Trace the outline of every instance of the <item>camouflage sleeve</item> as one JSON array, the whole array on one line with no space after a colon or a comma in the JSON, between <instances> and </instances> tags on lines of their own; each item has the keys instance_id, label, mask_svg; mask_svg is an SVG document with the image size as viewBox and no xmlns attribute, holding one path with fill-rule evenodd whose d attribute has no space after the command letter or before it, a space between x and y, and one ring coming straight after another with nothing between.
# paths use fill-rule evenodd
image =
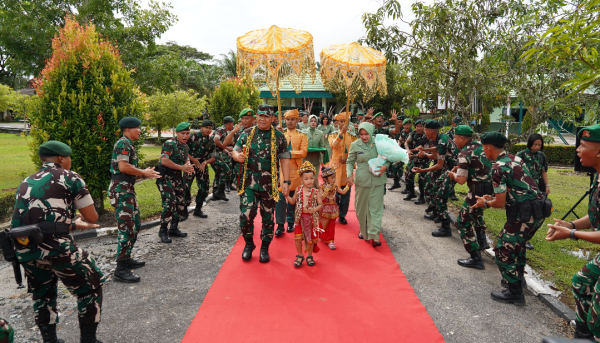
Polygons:
<instances>
[{"instance_id":1,"label":"camouflage sleeve","mask_svg":"<svg viewBox=\"0 0 600 343\"><path fill-rule=\"evenodd\" d=\"M541 160L542 170L547 172L549 168L548 163L548 162L544 153L540 151L539 153L540 155Z\"/></svg>"},{"instance_id":2,"label":"camouflage sleeve","mask_svg":"<svg viewBox=\"0 0 600 343\"><path fill-rule=\"evenodd\" d=\"M175 148L171 141L168 141L164 143L161 150L161 158L165 157L168 158L174 153L174 148Z\"/></svg>"},{"instance_id":3,"label":"camouflage sleeve","mask_svg":"<svg viewBox=\"0 0 600 343\"><path fill-rule=\"evenodd\" d=\"M277 148L278 159L290 159L291 157L291 151L289 151L288 147L287 140L284 134L279 134L276 140Z\"/></svg>"},{"instance_id":4,"label":"camouflage sleeve","mask_svg":"<svg viewBox=\"0 0 600 343\"><path fill-rule=\"evenodd\" d=\"M437 146L437 154L438 160L443 160L445 159L445 155L448 150L448 142L443 139L440 139Z\"/></svg>"},{"instance_id":5,"label":"camouflage sleeve","mask_svg":"<svg viewBox=\"0 0 600 343\"><path fill-rule=\"evenodd\" d=\"M468 172L470 164L470 156L469 151L465 149L465 150L461 151L458 157L458 165L457 176L466 177L468 177Z\"/></svg>"},{"instance_id":6,"label":"camouflage sleeve","mask_svg":"<svg viewBox=\"0 0 600 343\"><path fill-rule=\"evenodd\" d=\"M243 146L246 145L247 137L248 139L248 134L245 132L243 132L240 136L236 143L235 142L234 150L240 153L244 152L243 151Z\"/></svg>"},{"instance_id":7,"label":"camouflage sleeve","mask_svg":"<svg viewBox=\"0 0 600 343\"><path fill-rule=\"evenodd\" d=\"M71 188L74 203L76 208L79 209L87 207L94 204L93 200L84 180L81 177L81 176L74 172L72 172L72 180L73 182Z\"/></svg>"},{"instance_id":8,"label":"camouflage sleeve","mask_svg":"<svg viewBox=\"0 0 600 343\"><path fill-rule=\"evenodd\" d=\"M506 176L506 172L503 167L499 164L497 163L493 165L492 174L492 178L494 190L494 193L506 193L507 191Z\"/></svg>"},{"instance_id":9,"label":"camouflage sleeve","mask_svg":"<svg viewBox=\"0 0 600 343\"><path fill-rule=\"evenodd\" d=\"M189 159L190 149L188 145L186 144L183 145L184 149L184 162L188 161Z\"/></svg>"},{"instance_id":10,"label":"camouflage sleeve","mask_svg":"<svg viewBox=\"0 0 600 343\"><path fill-rule=\"evenodd\" d=\"M123 161L129 162L130 156L133 154L134 150L133 152L134 147L128 142L124 140L119 140L118 144L115 146L116 158L116 162Z\"/></svg>"}]
</instances>

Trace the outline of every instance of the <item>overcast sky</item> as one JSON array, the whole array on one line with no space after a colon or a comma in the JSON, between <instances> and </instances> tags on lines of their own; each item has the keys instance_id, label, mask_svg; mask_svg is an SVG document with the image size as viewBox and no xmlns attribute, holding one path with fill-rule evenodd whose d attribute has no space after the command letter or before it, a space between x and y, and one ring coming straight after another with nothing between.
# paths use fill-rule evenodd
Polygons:
<instances>
[{"instance_id":1,"label":"overcast sky","mask_svg":"<svg viewBox=\"0 0 600 343\"><path fill-rule=\"evenodd\" d=\"M364 12L374 12L380 7L379 1L371 0L302 0L298 1L246 0L208 1L180 0L171 0L172 11L178 18L178 22L174 25L160 38L158 42L175 41L181 45L189 45L218 58L232 49L236 52L236 38L250 31L269 27L274 25L305 30L313 35L316 61L318 61L321 50L332 44L347 43L354 42L365 35L361 17ZM410 7L414 0L400 0L405 19L412 19Z\"/></svg>"}]
</instances>

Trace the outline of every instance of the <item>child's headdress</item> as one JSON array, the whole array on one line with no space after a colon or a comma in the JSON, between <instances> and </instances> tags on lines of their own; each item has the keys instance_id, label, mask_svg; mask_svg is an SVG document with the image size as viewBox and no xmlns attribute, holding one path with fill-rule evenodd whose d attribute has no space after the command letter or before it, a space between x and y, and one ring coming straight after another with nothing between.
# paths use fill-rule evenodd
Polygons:
<instances>
[{"instance_id":1,"label":"child's headdress","mask_svg":"<svg viewBox=\"0 0 600 343\"><path fill-rule=\"evenodd\" d=\"M297 171L298 175L302 175L304 172L311 171L316 175L316 170L312 164L309 161L305 161L302 165Z\"/></svg>"},{"instance_id":2,"label":"child's headdress","mask_svg":"<svg viewBox=\"0 0 600 343\"><path fill-rule=\"evenodd\" d=\"M336 169L334 168L323 168L321 172L322 177L325 178L335 174L336 173Z\"/></svg>"}]
</instances>

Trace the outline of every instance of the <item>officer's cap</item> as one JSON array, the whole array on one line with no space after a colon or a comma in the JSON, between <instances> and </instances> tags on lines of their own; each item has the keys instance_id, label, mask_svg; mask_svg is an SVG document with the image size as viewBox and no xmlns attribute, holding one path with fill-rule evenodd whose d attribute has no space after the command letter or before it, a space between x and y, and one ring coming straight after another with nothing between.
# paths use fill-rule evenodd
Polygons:
<instances>
[{"instance_id":1,"label":"officer's cap","mask_svg":"<svg viewBox=\"0 0 600 343\"><path fill-rule=\"evenodd\" d=\"M181 122L183 123L179 123L176 127L176 132L184 131L189 129L191 125L189 122Z\"/></svg>"},{"instance_id":2,"label":"officer's cap","mask_svg":"<svg viewBox=\"0 0 600 343\"><path fill-rule=\"evenodd\" d=\"M68 145L59 141L54 140L50 140L40 145L39 150L39 156L60 156L67 157L72 155L72 149Z\"/></svg>"},{"instance_id":3,"label":"officer's cap","mask_svg":"<svg viewBox=\"0 0 600 343\"><path fill-rule=\"evenodd\" d=\"M495 131L488 131L481 136L481 140L482 144L504 145L507 141L507 139L502 133Z\"/></svg>"},{"instance_id":4,"label":"officer's cap","mask_svg":"<svg viewBox=\"0 0 600 343\"><path fill-rule=\"evenodd\" d=\"M229 123L233 123L235 121L234 118L231 117L231 116L227 116L223 118L223 122L224 124Z\"/></svg>"},{"instance_id":5,"label":"officer's cap","mask_svg":"<svg viewBox=\"0 0 600 343\"><path fill-rule=\"evenodd\" d=\"M466 125L460 125L455 128L455 133L456 135L467 136L471 136L473 135L473 131L470 126Z\"/></svg>"},{"instance_id":6,"label":"officer's cap","mask_svg":"<svg viewBox=\"0 0 600 343\"><path fill-rule=\"evenodd\" d=\"M578 132L578 136L580 140L583 140L593 142L600 143L600 124L596 124L596 125L585 127Z\"/></svg>"},{"instance_id":7,"label":"officer's cap","mask_svg":"<svg viewBox=\"0 0 600 343\"><path fill-rule=\"evenodd\" d=\"M213 127L214 125L212 121L208 119L206 119L202 122L201 127Z\"/></svg>"},{"instance_id":8,"label":"officer's cap","mask_svg":"<svg viewBox=\"0 0 600 343\"><path fill-rule=\"evenodd\" d=\"M425 128L432 129L439 129L443 126L436 120L431 120L425 123Z\"/></svg>"},{"instance_id":9,"label":"officer's cap","mask_svg":"<svg viewBox=\"0 0 600 343\"><path fill-rule=\"evenodd\" d=\"M133 117L123 117L119 122L119 126L123 128L136 128L140 126L141 124L141 120L137 118Z\"/></svg>"}]
</instances>

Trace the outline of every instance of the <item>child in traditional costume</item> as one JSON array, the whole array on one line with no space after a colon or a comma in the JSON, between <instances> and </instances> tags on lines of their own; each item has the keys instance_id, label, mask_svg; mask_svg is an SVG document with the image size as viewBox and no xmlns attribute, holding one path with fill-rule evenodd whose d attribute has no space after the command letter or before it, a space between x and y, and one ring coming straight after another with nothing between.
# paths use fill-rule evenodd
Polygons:
<instances>
[{"instance_id":1,"label":"child in traditional costume","mask_svg":"<svg viewBox=\"0 0 600 343\"><path fill-rule=\"evenodd\" d=\"M322 230L323 230L320 236L321 240L326 243L331 250L335 250L336 246L334 240L336 220L339 216L339 208L336 199L336 193L344 195L349 191L349 187L339 188L336 183L336 168L324 168L321 172L324 183L319 186L322 194L323 207L320 212L320 222Z\"/></svg>"},{"instance_id":2,"label":"child in traditional costume","mask_svg":"<svg viewBox=\"0 0 600 343\"><path fill-rule=\"evenodd\" d=\"M318 253L319 249L317 245L319 232L321 230L319 226L319 211L323 207L322 200L321 189L313 187L316 171L312 164L307 161L297 171L302 180L302 185L297 188L293 197L286 196L288 202L293 205L295 204L295 243L298 254L294 266L299 268L304 260L304 255L302 249L302 242L304 239L305 245L305 250L307 253L306 261L308 266L314 266L315 262L312 256L313 251Z\"/></svg>"}]
</instances>

